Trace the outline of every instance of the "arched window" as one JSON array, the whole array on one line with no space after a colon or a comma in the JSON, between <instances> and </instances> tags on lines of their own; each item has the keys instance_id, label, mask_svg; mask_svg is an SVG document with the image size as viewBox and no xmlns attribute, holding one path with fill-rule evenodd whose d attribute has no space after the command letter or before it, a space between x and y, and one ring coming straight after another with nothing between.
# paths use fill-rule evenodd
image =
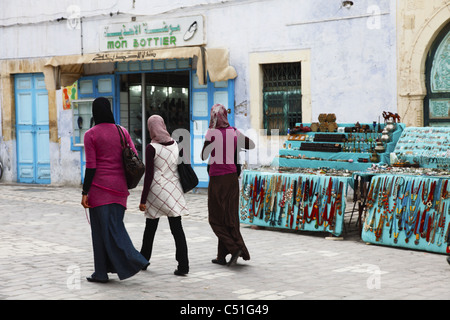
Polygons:
<instances>
[{"instance_id":1,"label":"arched window","mask_svg":"<svg viewBox=\"0 0 450 320\"><path fill-rule=\"evenodd\" d=\"M448 24L439 34L432 46L428 55L426 65L426 75L427 95L424 102L424 122L425 126L450 126L450 24Z\"/></svg>"}]
</instances>

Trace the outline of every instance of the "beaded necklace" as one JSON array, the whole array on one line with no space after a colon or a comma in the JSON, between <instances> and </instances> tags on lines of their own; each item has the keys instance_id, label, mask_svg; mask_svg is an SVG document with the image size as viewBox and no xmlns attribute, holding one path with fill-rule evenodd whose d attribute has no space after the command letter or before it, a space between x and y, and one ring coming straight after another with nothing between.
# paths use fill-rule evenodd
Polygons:
<instances>
[{"instance_id":1,"label":"beaded necklace","mask_svg":"<svg viewBox=\"0 0 450 320\"><path fill-rule=\"evenodd\" d=\"M248 182L248 175L246 175L243 182L241 191L241 195L240 212L241 220L246 220L247 217L248 207L251 191L251 186Z\"/></svg>"},{"instance_id":2,"label":"beaded necklace","mask_svg":"<svg viewBox=\"0 0 450 320\"><path fill-rule=\"evenodd\" d=\"M264 214L265 198L266 180L266 179L264 178L261 183L259 187L259 195L257 198L257 203L259 203L258 207L257 212L254 213L254 217L260 217L258 218L262 219Z\"/></svg>"},{"instance_id":3,"label":"beaded necklace","mask_svg":"<svg viewBox=\"0 0 450 320\"><path fill-rule=\"evenodd\" d=\"M273 200L276 191L275 188L275 181L276 177L275 176L271 176L269 185L268 189L266 193L266 200L265 198L266 207L264 221L267 222L269 221L271 213L273 206Z\"/></svg>"},{"instance_id":4,"label":"beaded necklace","mask_svg":"<svg viewBox=\"0 0 450 320\"><path fill-rule=\"evenodd\" d=\"M443 201L439 211L440 218L439 216L439 218L437 227L440 228L440 232L439 232L437 241L436 243L439 248L442 244L442 241L444 233L446 217L445 209L446 205L445 201L444 203Z\"/></svg>"},{"instance_id":5,"label":"beaded necklace","mask_svg":"<svg viewBox=\"0 0 450 320\"><path fill-rule=\"evenodd\" d=\"M297 198L298 203L298 207L296 221L296 225L295 229L298 230L302 228L303 228L304 211L303 202L304 197L302 197L302 192L304 192L307 184L307 180L302 182L302 178L300 178L298 194L299 195Z\"/></svg>"},{"instance_id":6,"label":"beaded necklace","mask_svg":"<svg viewBox=\"0 0 450 320\"><path fill-rule=\"evenodd\" d=\"M394 179L392 176L392 180L390 183L388 190L385 191L383 197L383 208L384 206L383 214L386 216L387 222L386 226L389 226L389 216L391 216L394 211L396 207L397 202L395 201L393 201L393 208L391 209L389 209L389 200L391 196L392 187Z\"/></svg>"},{"instance_id":7,"label":"beaded necklace","mask_svg":"<svg viewBox=\"0 0 450 320\"><path fill-rule=\"evenodd\" d=\"M288 183L289 185L288 178L286 178L284 183L282 183L282 195L279 202L280 211L278 215L277 224L280 225L282 224L282 219L284 216L284 209L286 204L286 200L287 194L286 196L287 189ZM280 187L281 189L281 186Z\"/></svg>"},{"instance_id":8,"label":"beaded necklace","mask_svg":"<svg viewBox=\"0 0 450 320\"><path fill-rule=\"evenodd\" d=\"M292 205L289 202L289 209L288 207L286 222L285 227L290 227L288 228L292 229L293 221L294 210L295 208L297 197L297 180L294 180L293 184L291 187L291 195L293 200Z\"/></svg>"}]
</instances>

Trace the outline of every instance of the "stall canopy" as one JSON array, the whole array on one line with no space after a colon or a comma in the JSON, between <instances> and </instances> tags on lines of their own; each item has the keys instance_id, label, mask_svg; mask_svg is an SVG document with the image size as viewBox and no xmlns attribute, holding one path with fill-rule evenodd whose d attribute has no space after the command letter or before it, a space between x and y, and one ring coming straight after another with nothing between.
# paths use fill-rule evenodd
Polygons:
<instances>
[{"instance_id":1,"label":"stall canopy","mask_svg":"<svg viewBox=\"0 0 450 320\"><path fill-rule=\"evenodd\" d=\"M199 84L205 84L208 73L211 82L223 81L236 78L237 74L235 70L229 63L228 50L219 48L207 49L203 47L182 47L177 48L154 50L131 51L111 52L105 52L89 54L52 57L45 64L44 69L45 81L47 90L57 90L64 86L68 86L73 84L77 80L84 75L84 64L105 63L129 61L160 60L171 59L177 59L196 58L197 72L199 80Z\"/></svg>"}]
</instances>

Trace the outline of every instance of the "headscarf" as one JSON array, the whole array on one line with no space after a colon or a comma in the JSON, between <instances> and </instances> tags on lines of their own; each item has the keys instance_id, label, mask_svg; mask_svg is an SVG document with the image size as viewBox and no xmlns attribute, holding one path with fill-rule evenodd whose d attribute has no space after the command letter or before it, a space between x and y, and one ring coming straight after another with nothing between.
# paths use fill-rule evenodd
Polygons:
<instances>
[{"instance_id":1,"label":"headscarf","mask_svg":"<svg viewBox=\"0 0 450 320\"><path fill-rule=\"evenodd\" d=\"M210 129L223 128L229 127L230 125L227 118L227 114L228 114L227 110L224 105L219 104L215 104L211 109L210 123L209 126Z\"/></svg>"},{"instance_id":2,"label":"headscarf","mask_svg":"<svg viewBox=\"0 0 450 320\"><path fill-rule=\"evenodd\" d=\"M162 117L158 115L151 115L153 116L149 117L147 122L148 128L150 134L151 142L162 143L166 143L172 141L172 139L166 128L166 126Z\"/></svg>"},{"instance_id":3,"label":"headscarf","mask_svg":"<svg viewBox=\"0 0 450 320\"><path fill-rule=\"evenodd\" d=\"M103 97L99 97L94 100L92 104L92 112L95 123L95 125L97 125L101 123L111 123L115 124L115 122L113 114L111 109L111 105L108 99Z\"/></svg>"}]
</instances>

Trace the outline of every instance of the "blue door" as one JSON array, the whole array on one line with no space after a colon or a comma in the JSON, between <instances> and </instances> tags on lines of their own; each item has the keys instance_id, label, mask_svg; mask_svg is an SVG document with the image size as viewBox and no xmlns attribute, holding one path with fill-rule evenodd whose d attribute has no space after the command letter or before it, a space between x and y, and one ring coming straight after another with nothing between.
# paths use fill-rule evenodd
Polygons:
<instances>
[{"instance_id":1,"label":"blue door","mask_svg":"<svg viewBox=\"0 0 450 320\"><path fill-rule=\"evenodd\" d=\"M83 77L78 80L78 98L80 103L84 100L88 101L86 109L89 115L86 119L91 119L92 102L94 98L103 97L110 99L113 113L117 123L120 123L116 120L121 118L116 108L118 107L117 99L114 96L115 92L120 92L115 88L114 75L101 75L99 76L87 76ZM84 183L84 177L86 162L84 148L76 147L72 147L72 151L81 151L81 182ZM82 133L83 136L85 131L93 125L89 121L85 121L86 125ZM79 137L77 141L73 140L73 144L79 144L82 139Z\"/></svg>"},{"instance_id":2,"label":"blue door","mask_svg":"<svg viewBox=\"0 0 450 320\"><path fill-rule=\"evenodd\" d=\"M191 137L191 164L199 179L199 183L198 187L204 188L208 187L209 177L206 169L207 165L207 161L202 161L200 156L204 141L206 132L209 126L210 112L212 106L218 103L224 105L228 110L228 119L231 126L234 126L234 80L218 82L210 82L209 78L206 85L199 85L196 70L192 70L191 75Z\"/></svg>"},{"instance_id":3,"label":"blue door","mask_svg":"<svg viewBox=\"0 0 450 320\"><path fill-rule=\"evenodd\" d=\"M51 180L50 165L49 138L49 121L48 94L45 85L43 74L24 74L15 76L15 99L16 121L17 161L18 183L25 183L49 184Z\"/></svg>"}]
</instances>

